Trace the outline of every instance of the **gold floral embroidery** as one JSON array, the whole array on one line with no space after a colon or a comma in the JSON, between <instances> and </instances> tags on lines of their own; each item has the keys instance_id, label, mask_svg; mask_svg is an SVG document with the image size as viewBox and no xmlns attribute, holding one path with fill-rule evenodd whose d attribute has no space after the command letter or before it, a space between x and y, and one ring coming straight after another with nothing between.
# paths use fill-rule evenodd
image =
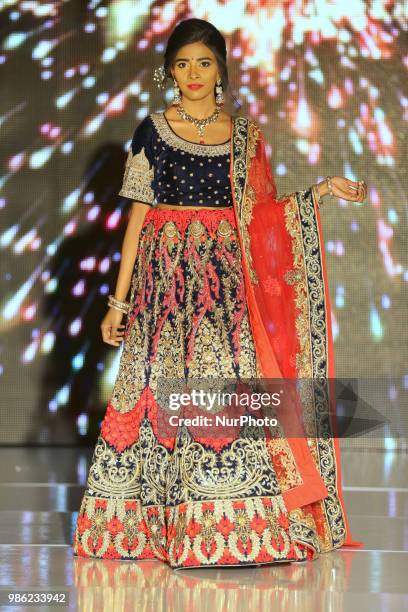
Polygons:
<instances>
[{"instance_id":1,"label":"gold floral embroidery","mask_svg":"<svg viewBox=\"0 0 408 612\"><path fill-rule=\"evenodd\" d=\"M289 516L292 520L297 522L302 523L307 526L312 530L316 531L316 524L312 514L311 513L307 513L301 508L295 508L289 512Z\"/></svg>"},{"instance_id":2,"label":"gold floral embroidery","mask_svg":"<svg viewBox=\"0 0 408 612\"><path fill-rule=\"evenodd\" d=\"M186 226L183 235L182 226L167 218L155 234L153 221L147 220L140 233L138 254L133 275L130 301L135 306L128 320L128 335L124 343L119 369L112 393L111 404L123 414L134 408L148 383L157 400L159 378L184 379L186 365L189 377L246 378L256 377L256 353L244 298L240 248L237 230L233 225L233 210L229 216L214 220L212 229L202 220L194 217ZM213 303L208 309L212 313L197 318L199 292L211 283L215 264L219 271L219 294L223 296L222 301L210 296ZM171 298L176 277L180 272L183 259L185 271L181 295L170 312L163 307L164 296ZM153 356L151 339L157 329L161 332L157 337L156 350ZM186 339L193 334L193 338L189 347ZM157 267L153 283L152 267ZM164 321L160 331L160 318ZM160 215L164 211L154 211Z\"/></svg>"},{"instance_id":3,"label":"gold floral embroidery","mask_svg":"<svg viewBox=\"0 0 408 612\"><path fill-rule=\"evenodd\" d=\"M291 193L285 205L285 226L292 239L292 251L295 269L286 272L285 279L288 284L293 284L295 293L295 303L298 310L296 328L300 349L296 357L296 363L299 379L299 391L304 411L304 424L310 450L330 495L318 502L325 517L325 536L321 542L323 552L338 547L344 542L346 532L344 516L337 489L337 474L335 450L329 412L327 372L328 364L327 329L326 318L328 314L325 308L324 283L322 271L321 248L316 218L316 210L315 195L312 189Z\"/></svg>"},{"instance_id":4,"label":"gold floral embroidery","mask_svg":"<svg viewBox=\"0 0 408 612\"><path fill-rule=\"evenodd\" d=\"M261 133L259 128L256 123L252 121L248 121L246 141L246 148L241 142L242 136L237 128L243 129L246 125L240 125L240 121L236 120L237 130L234 130L234 152L235 158L233 164L235 169L234 176L234 188L238 211L243 247L248 268L248 272L252 283L257 284L258 280L256 272L254 268L251 250L249 229L248 228L253 216L253 208L255 204L255 193L253 188L247 180L248 177L251 160L255 155L258 141ZM242 176L239 173L241 170Z\"/></svg>"},{"instance_id":5,"label":"gold floral embroidery","mask_svg":"<svg viewBox=\"0 0 408 612\"><path fill-rule=\"evenodd\" d=\"M243 117L235 117L233 127L232 172L232 186L235 203L235 209L240 232L240 239L251 282L255 284L259 282L253 264L248 226L252 218L255 201L255 197L254 190L248 180L250 164L252 159L256 153L256 149L259 144L261 136L260 130L256 123ZM258 358L256 363L257 379L264 377L259 359Z\"/></svg>"},{"instance_id":6,"label":"gold floral embroidery","mask_svg":"<svg viewBox=\"0 0 408 612\"><path fill-rule=\"evenodd\" d=\"M166 540L164 527L163 522L163 518L158 511L157 514L153 514L149 516L147 522L149 530L149 536L154 545L155 549L159 551L165 556Z\"/></svg>"},{"instance_id":7,"label":"gold floral embroidery","mask_svg":"<svg viewBox=\"0 0 408 612\"><path fill-rule=\"evenodd\" d=\"M295 302L298 313L296 321L296 330L299 343L300 349L296 356L296 366L299 378L311 378L312 372L308 306L303 253L303 245L301 227L295 193L292 195L285 206L285 226L292 239L292 249L294 269L287 271L284 276L287 283L294 285L295 295Z\"/></svg>"},{"instance_id":8,"label":"gold floral embroidery","mask_svg":"<svg viewBox=\"0 0 408 612\"><path fill-rule=\"evenodd\" d=\"M106 517L104 511L101 509L97 509L94 514L92 522L91 533L94 539L96 539L102 534L106 531L107 523Z\"/></svg>"},{"instance_id":9,"label":"gold floral embroidery","mask_svg":"<svg viewBox=\"0 0 408 612\"><path fill-rule=\"evenodd\" d=\"M95 498L84 496L80 509L74 537L74 555L92 558L117 558L130 559L157 558L168 562L172 568L202 566L232 565L254 563L266 563L284 559L298 561L305 560L307 555L304 545L309 546L315 556L320 550L315 528L301 514L287 513L283 499L279 494L273 497L262 497L222 500L214 499L209 502L193 501L174 506L154 506L144 507L139 500ZM97 524L97 529L91 527Z\"/></svg>"},{"instance_id":10,"label":"gold floral embroidery","mask_svg":"<svg viewBox=\"0 0 408 612\"><path fill-rule=\"evenodd\" d=\"M154 177L154 168L150 164L143 147L138 154L133 155L132 150L129 151L126 163L122 187L119 195L133 199L133 200L148 203L152 203L154 198L154 192L151 186L151 183Z\"/></svg>"},{"instance_id":11,"label":"gold floral embroidery","mask_svg":"<svg viewBox=\"0 0 408 612\"><path fill-rule=\"evenodd\" d=\"M230 151L230 139L226 143L211 145L203 145L185 140L172 131L167 122L164 113L156 112L150 115L158 134L167 144L175 149L180 150L200 156L215 156L228 154Z\"/></svg>"},{"instance_id":12,"label":"gold floral embroidery","mask_svg":"<svg viewBox=\"0 0 408 612\"><path fill-rule=\"evenodd\" d=\"M243 216L245 224L243 228L243 244L247 259L249 275L252 283L257 284L258 282L258 278L253 265L253 260L250 245L250 237L248 229L248 225L252 219L252 214L255 198L254 190L250 184L247 184L245 192L243 207Z\"/></svg>"},{"instance_id":13,"label":"gold floral embroidery","mask_svg":"<svg viewBox=\"0 0 408 612\"><path fill-rule=\"evenodd\" d=\"M138 519L136 511L129 511L127 515L123 522L124 526L125 533L131 542L136 537L138 530Z\"/></svg>"},{"instance_id":14,"label":"gold floral embroidery","mask_svg":"<svg viewBox=\"0 0 408 612\"><path fill-rule=\"evenodd\" d=\"M236 527L236 531L238 535L243 541L247 540L251 533L248 516L244 510L238 510L235 514L235 520L234 520Z\"/></svg>"},{"instance_id":15,"label":"gold floral embroidery","mask_svg":"<svg viewBox=\"0 0 408 612\"><path fill-rule=\"evenodd\" d=\"M293 453L287 441L283 436L283 432L281 432L279 438L269 438L266 443L270 455L275 457L275 465L280 464L282 470L277 470L278 483L281 488L282 492L303 484L303 482L294 458Z\"/></svg>"},{"instance_id":16,"label":"gold floral embroidery","mask_svg":"<svg viewBox=\"0 0 408 612\"><path fill-rule=\"evenodd\" d=\"M266 494L275 495L280 491L266 447L265 438L256 439L256 432L252 432L246 427L241 430L241 437L236 439L225 448L217 453L192 439L191 434L186 430L179 432L179 443L174 452L172 459L174 469L179 473L180 482L174 490L168 489L167 496L177 495L182 496L181 500L191 497L206 499L212 499L216 494L219 499L242 495L259 495Z\"/></svg>"},{"instance_id":17,"label":"gold floral embroidery","mask_svg":"<svg viewBox=\"0 0 408 612\"><path fill-rule=\"evenodd\" d=\"M174 544L176 548L182 545L185 537L186 537L186 533L187 522L185 513L180 513L177 520L175 524L175 531Z\"/></svg>"},{"instance_id":18,"label":"gold floral embroidery","mask_svg":"<svg viewBox=\"0 0 408 612\"><path fill-rule=\"evenodd\" d=\"M202 533L203 539L207 547L209 547L216 533L216 521L211 511L204 511L202 517Z\"/></svg>"},{"instance_id":19,"label":"gold floral embroidery","mask_svg":"<svg viewBox=\"0 0 408 612\"><path fill-rule=\"evenodd\" d=\"M302 281L302 273L299 271L292 270L288 270L284 275L284 279L288 284L293 285Z\"/></svg>"},{"instance_id":20,"label":"gold floral embroidery","mask_svg":"<svg viewBox=\"0 0 408 612\"><path fill-rule=\"evenodd\" d=\"M278 518L276 510L276 508L272 507L265 510L265 514L266 518L267 519L269 524L269 528L274 538L277 540L283 529L279 526L278 522Z\"/></svg>"}]
</instances>

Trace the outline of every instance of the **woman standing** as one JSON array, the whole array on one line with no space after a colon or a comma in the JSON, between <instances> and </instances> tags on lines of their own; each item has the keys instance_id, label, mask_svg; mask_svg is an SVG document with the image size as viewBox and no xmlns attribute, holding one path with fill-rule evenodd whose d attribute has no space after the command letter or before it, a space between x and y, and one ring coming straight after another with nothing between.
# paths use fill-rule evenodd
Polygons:
<instances>
[{"instance_id":1,"label":"woman standing","mask_svg":"<svg viewBox=\"0 0 408 612\"><path fill-rule=\"evenodd\" d=\"M173 78L175 98L172 107L149 115L136 127L127 161L121 195L134 201L122 249L122 258L114 296L109 296L109 310L101 325L103 341L118 347L124 339L119 371L96 445L74 536L74 555L87 557L129 559L158 558L173 568L261 564L279 561L302 561L351 542L342 499L338 448L328 413L322 407L330 396L328 380L334 376L330 308L318 207L325 193L360 202L366 195L365 184L337 176L279 199L266 155L263 135L257 123L242 116L231 117L221 110L228 81L225 40L216 28L204 20L191 19L179 23L168 40L164 65L155 78ZM317 380L312 393L296 392L291 395L291 415L296 414L304 435L296 435L283 412L280 424L287 436L267 436L265 427L244 425L221 435L180 424L169 428L169 413L162 401L163 381L255 379Z\"/></svg>"}]
</instances>

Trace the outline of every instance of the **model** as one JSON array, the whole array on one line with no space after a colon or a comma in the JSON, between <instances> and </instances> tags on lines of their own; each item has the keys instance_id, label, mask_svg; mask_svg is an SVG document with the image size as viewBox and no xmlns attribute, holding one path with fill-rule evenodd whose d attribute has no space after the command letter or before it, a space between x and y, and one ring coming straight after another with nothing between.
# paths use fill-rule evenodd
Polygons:
<instances>
[{"instance_id":1,"label":"model","mask_svg":"<svg viewBox=\"0 0 408 612\"><path fill-rule=\"evenodd\" d=\"M101 325L103 340L116 348L124 341L119 370L95 448L76 527L73 546L76 556L130 560L157 558L173 568L246 565L307 560L346 544L352 544L342 498L339 450L329 413L321 407L330 395L329 379L334 377L333 345L330 317L330 304L318 207L327 193L347 200L364 201L366 184L337 176L278 198L259 124L243 116L230 116L221 109L228 84L225 39L213 25L197 18L179 22L169 38L162 67L155 76L162 88L167 77L174 81L174 101L165 112L153 112L137 125L127 160L121 194L133 201L114 295L109 295L109 310ZM233 431L197 428L181 421L174 427L169 426L171 410L163 404L163 381L221 380L246 381L276 379L313 381L312 394L293 393L291 408L305 435L295 435L284 416L279 429L288 435L266 435L267 427L244 423Z\"/></svg>"}]
</instances>

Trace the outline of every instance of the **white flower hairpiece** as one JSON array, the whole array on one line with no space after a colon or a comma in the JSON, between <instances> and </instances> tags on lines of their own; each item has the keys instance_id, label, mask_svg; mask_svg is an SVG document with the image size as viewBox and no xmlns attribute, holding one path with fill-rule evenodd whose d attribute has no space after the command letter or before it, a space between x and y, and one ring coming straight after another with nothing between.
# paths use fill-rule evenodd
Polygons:
<instances>
[{"instance_id":1,"label":"white flower hairpiece","mask_svg":"<svg viewBox=\"0 0 408 612\"><path fill-rule=\"evenodd\" d=\"M160 66L160 67L155 69L154 72L153 80L156 81L157 85L160 89L164 89L164 82L166 78L166 76L164 66Z\"/></svg>"}]
</instances>

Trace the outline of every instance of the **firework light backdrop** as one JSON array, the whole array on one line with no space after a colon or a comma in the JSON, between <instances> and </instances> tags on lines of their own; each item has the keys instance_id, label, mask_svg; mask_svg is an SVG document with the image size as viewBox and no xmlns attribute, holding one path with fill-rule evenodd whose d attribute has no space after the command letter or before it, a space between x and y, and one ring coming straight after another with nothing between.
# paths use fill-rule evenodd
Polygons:
<instances>
[{"instance_id":1,"label":"firework light backdrop","mask_svg":"<svg viewBox=\"0 0 408 612\"><path fill-rule=\"evenodd\" d=\"M367 180L369 197L361 204L326 197L321 211L332 303L337 375L384 378L384 399L398 412L408 387L407 330L407 172L406 127L408 116L407 74L407 5L402 1L264 1L226 0L152 2L148 0L25 2L0 0L0 125L1 135L0 168L1 328L0 379L2 383L2 414L1 443L88 443L95 439L118 369L120 350L102 343L99 326L106 311L107 294L114 289L130 201L118 197L127 149L134 130L145 115L170 105L173 93L158 90L153 80L153 70L161 65L167 37L178 21L191 17L204 18L216 25L226 38L232 90L243 106L225 110L254 118L263 129L279 193L303 189L329 174Z\"/></svg>"}]
</instances>

